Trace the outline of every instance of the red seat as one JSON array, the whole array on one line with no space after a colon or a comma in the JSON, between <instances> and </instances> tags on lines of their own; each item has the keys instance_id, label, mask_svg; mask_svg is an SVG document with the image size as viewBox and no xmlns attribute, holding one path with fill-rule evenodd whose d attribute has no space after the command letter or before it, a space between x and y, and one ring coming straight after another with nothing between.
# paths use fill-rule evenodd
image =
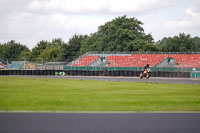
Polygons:
<instances>
[{"instance_id":1,"label":"red seat","mask_svg":"<svg viewBox=\"0 0 200 133\"><path fill-rule=\"evenodd\" d=\"M87 66L92 63L96 60L100 58L100 56L94 55L89 55L77 61L76 63L72 64L72 66Z\"/></svg>"},{"instance_id":2,"label":"red seat","mask_svg":"<svg viewBox=\"0 0 200 133\"><path fill-rule=\"evenodd\" d=\"M124 54L115 56L117 55L108 56L107 58L109 63L110 63L109 66L124 67L142 67L148 64L152 67L155 66L165 59L167 57L171 57L176 59L177 67L200 67L200 54L132 54L131 56L123 55Z\"/></svg>"},{"instance_id":3,"label":"red seat","mask_svg":"<svg viewBox=\"0 0 200 133\"><path fill-rule=\"evenodd\" d=\"M150 67L154 67L155 66L161 62L167 57L171 57L175 59L176 59L176 66L179 67L200 67L200 54L136 54L126 55L122 54L120 55L110 55L106 57L108 60L109 65L107 66L114 67L143 67L147 64L151 65L150 66ZM100 56L94 55L89 55L79 60L74 64L71 65L73 66L87 66L96 60L100 58Z\"/></svg>"}]
</instances>

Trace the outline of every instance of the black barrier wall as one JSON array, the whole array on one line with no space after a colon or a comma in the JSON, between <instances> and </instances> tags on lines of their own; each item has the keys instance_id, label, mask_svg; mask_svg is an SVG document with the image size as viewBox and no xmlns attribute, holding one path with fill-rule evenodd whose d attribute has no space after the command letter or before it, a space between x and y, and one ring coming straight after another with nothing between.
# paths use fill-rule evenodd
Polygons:
<instances>
[{"instance_id":1,"label":"black barrier wall","mask_svg":"<svg viewBox=\"0 0 200 133\"><path fill-rule=\"evenodd\" d=\"M39 76L40 75L45 76L43 75L50 76L54 76L55 74L55 72L64 72L67 74L65 75L76 76L120 76L135 77L139 77L139 75L140 71L106 71L108 72L100 71L94 71L76 70L0 70L0 75L35 75ZM151 72L151 77L161 77L178 78L190 78L190 72L161 72L157 71L159 72Z\"/></svg>"}]
</instances>

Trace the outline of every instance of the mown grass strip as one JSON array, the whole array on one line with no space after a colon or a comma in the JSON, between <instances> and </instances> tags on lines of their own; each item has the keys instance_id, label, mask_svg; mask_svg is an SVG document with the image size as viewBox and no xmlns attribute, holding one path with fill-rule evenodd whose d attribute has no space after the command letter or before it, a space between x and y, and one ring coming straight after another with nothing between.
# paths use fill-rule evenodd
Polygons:
<instances>
[{"instance_id":1,"label":"mown grass strip","mask_svg":"<svg viewBox=\"0 0 200 133\"><path fill-rule=\"evenodd\" d=\"M7 77L0 77L0 110L19 110L48 111L200 111L200 85L163 84L147 83L117 82L103 81L72 80L70 79L59 79L37 78L8 77Z\"/></svg>"}]
</instances>

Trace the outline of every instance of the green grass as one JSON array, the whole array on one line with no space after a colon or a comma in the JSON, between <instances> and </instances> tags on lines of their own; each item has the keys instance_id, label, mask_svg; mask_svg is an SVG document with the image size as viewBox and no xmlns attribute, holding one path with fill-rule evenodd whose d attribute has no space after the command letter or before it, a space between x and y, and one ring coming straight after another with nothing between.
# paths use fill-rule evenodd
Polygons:
<instances>
[{"instance_id":1,"label":"green grass","mask_svg":"<svg viewBox=\"0 0 200 133\"><path fill-rule=\"evenodd\" d=\"M55 111L200 111L200 85L192 85L170 84L137 83L129 82L120 82L98 81L77 80L63 79L32 78L12 77L0 77L0 110L16 110Z\"/></svg>"}]
</instances>

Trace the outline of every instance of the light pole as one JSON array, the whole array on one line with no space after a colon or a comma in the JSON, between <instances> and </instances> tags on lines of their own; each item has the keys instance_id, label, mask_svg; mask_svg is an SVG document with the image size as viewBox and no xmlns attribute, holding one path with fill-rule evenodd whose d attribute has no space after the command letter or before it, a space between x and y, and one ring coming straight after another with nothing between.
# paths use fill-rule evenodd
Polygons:
<instances>
[{"instance_id":1,"label":"light pole","mask_svg":"<svg viewBox=\"0 0 200 133\"><path fill-rule=\"evenodd\" d=\"M24 61L24 71L26 68L26 59L27 58L23 57Z\"/></svg>"},{"instance_id":2,"label":"light pole","mask_svg":"<svg viewBox=\"0 0 200 133\"><path fill-rule=\"evenodd\" d=\"M43 69L43 57L42 59L42 71Z\"/></svg>"},{"instance_id":3,"label":"light pole","mask_svg":"<svg viewBox=\"0 0 200 133\"><path fill-rule=\"evenodd\" d=\"M53 58L54 62L54 70L55 68L55 58Z\"/></svg>"},{"instance_id":4,"label":"light pole","mask_svg":"<svg viewBox=\"0 0 200 133\"><path fill-rule=\"evenodd\" d=\"M6 57L7 66L6 66L8 70L8 59Z\"/></svg>"}]
</instances>

